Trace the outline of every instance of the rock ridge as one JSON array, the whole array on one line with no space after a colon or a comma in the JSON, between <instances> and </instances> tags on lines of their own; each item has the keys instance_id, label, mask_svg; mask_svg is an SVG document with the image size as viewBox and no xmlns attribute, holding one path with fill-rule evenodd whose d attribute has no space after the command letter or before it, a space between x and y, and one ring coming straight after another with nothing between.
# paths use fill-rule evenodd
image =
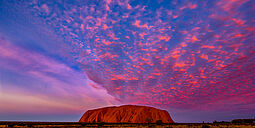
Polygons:
<instances>
[{"instance_id":1,"label":"rock ridge","mask_svg":"<svg viewBox=\"0 0 255 128\"><path fill-rule=\"evenodd\" d=\"M117 123L125 122L126 123L147 123L149 122L154 123L159 120L161 120L163 124L164 123L174 123L174 122L170 116L170 115L166 110L162 110L152 107L147 106L129 105L124 105L122 106L113 106L89 110L83 114L83 115L79 121L80 122L92 122L90 123L97 122Z\"/></svg>"}]
</instances>

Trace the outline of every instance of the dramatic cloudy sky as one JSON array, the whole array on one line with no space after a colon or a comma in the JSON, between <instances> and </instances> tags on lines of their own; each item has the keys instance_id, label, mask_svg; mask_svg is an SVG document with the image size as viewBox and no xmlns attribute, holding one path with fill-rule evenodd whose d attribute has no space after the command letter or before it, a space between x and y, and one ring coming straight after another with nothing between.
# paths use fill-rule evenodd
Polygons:
<instances>
[{"instance_id":1,"label":"dramatic cloudy sky","mask_svg":"<svg viewBox=\"0 0 255 128\"><path fill-rule=\"evenodd\" d=\"M77 121L86 110L96 108L114 105L129 104L146 105L168 110L175 122L197 122L219 120L231 120L235 118L253 118L255 114L255 8L255 0L134 0L83 0L79 1L69 0L34 0L16 1L0 0L0 120L26 120L49 121Z\"/></svg>"}]
</instances>

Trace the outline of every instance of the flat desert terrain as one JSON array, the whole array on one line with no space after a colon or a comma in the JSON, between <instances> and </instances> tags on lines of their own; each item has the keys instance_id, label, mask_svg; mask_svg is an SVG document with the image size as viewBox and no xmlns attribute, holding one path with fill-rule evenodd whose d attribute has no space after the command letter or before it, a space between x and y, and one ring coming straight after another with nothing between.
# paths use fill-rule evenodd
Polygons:
<instances>
[{"instance_id":1,"label":"flat desert terrain","mask_svg":"<svg viewBox=\"0 0 255 128\"><path fill-rule=\"evenodd\" d=\"M10 127L17 128L29 128L27 127L40 128L53 127L58 128L62 127L67 128L73 127L80 128L91 128L95 127L106 128L255 128L255 124L242 124L222 123L183 123L165 124L145 123L90 123L70 122L15 122L7 121L3 121L1 122L0 123L0 128L6 128Z\"/></svg>"}]
</instances>

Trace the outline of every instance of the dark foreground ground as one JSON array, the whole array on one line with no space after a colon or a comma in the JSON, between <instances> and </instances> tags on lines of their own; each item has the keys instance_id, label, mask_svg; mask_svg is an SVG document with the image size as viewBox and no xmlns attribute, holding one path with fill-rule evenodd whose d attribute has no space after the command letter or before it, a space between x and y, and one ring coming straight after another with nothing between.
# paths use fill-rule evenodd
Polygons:
<instances>
[{"instance_id":1,"label":"dark foreground ground","mask_svg":"<svg viewBox=\"0 0 255 128\"><path fill-rule=\"evenodd\" d=\"M137 128L135 127L142 128L255 128L255 124L253 123L240 124L226 123L180 123L168 124L144 123L89 123L69 122L20 122L4 121L0 121L0 128L14 127L19 128L29 128L27 127L42 128L50 127L61 128L63 127L68 128L73 127L84 128L95 128L99 127L104 128Z\"/></svg>"}]
</instances>

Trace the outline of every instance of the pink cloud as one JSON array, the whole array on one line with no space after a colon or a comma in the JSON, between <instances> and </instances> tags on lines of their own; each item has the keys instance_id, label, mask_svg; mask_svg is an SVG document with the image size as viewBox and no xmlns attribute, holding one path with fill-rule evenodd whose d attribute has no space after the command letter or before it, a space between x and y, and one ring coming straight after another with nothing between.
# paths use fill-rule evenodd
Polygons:
<instances>
[{"instance_id":1,"label":"pink cloud","mask_svg":"<svg viewBox=\"0 0 255 128\"><path fill-rule=\"evenodd\" d=\"M27 77L37 79L49 85L44 91L41 90L43 85L39 82L38 85L28 85L33 87L35 89L32 90L26 87L22 88L18 86L9 85L5 84L1 85L2 89L0 87L0 114L8 112L27 113L75 113L79 114L90 108L101 106L105 106L118 103L115 98L111 96L107 93L105 89L101 88L102 89L95 88L89 85L90 80L86 78L85 74L81 72L75 71L65 64L55 60L54 59L35 52L29 51L19 47L6 40L2 39L0 41L0 61L0 67ZM13 106L20 106L18 107L11 107ZM40 108L40 111L37 109Z\"/></svg>"}]
</instances>

